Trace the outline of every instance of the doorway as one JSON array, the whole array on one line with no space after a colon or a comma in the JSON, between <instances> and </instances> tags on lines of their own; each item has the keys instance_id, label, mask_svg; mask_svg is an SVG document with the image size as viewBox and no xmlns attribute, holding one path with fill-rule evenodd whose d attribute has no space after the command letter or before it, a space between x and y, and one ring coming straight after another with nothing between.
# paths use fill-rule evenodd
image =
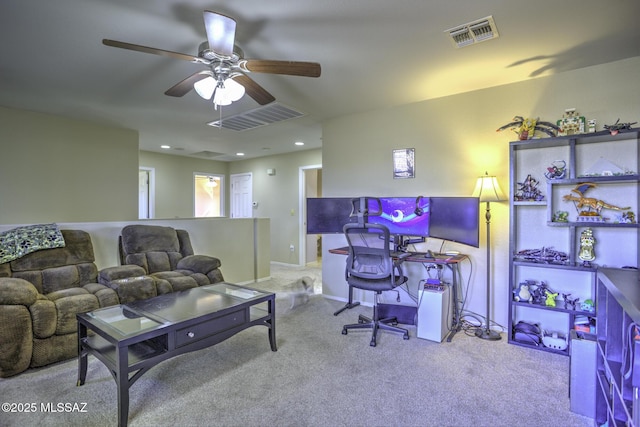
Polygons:
<instances>
[{"instance_id":1,"label":"doorway","mask_svg":"<svg viewBox=\"0 0 640 427\"><path fill-rule=\"evenodd\" d=\"M299 210L300 216L300 223L299 227L300 233L299 239L300 257L299 261L300 265L306 265L310 263L317 263L321 262L322 250L322 235L307 235L306 228L307 224L306 220L307 214L306 210L307 198L314 197L322 197L322 165L308 165L299 168L299 184L300 194L299 198L300 202Z\"/></svg>"},{"instance_id":2,"label":"doorway","mask_svg":"<svg viewBox=\"0 0 640 427\"><path fill-rule=\"evenodd\" d=\"M224 216L224 175L200 173L194 173L194 217L217 217Z\"/></svg>"},{"instance_id":3,"label":"doorway","mask_svg":"<svg viewBox=\"0 0 640 427\"><path fill-rule=\"evenodd\" d=\"M154 218L154 209L155 179L155 168L139 167L139 193L138 198L139 210L138 219L149 219Z\"/></svg>"},{"instance_id":4,"label":"doorway","mask_svg":"<svg viewBox=\"0 0 640 427\"><path fill-rule=\"evenodd\" d=\"M230 176L231 182L231 218L250 218L253 216L252 207L252 173L245 173L243 174L235 174Z\"/></svg>"}]
</instances>

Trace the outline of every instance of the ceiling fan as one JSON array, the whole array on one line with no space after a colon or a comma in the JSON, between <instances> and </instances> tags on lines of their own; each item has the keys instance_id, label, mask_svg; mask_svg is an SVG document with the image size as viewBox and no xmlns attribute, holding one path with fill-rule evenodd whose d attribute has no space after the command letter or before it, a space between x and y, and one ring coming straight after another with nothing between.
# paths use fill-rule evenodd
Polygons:
<instances>
[{"instance_id":1,"label":"ceiling fan","mask_svg":"<svg viewBox=\"0 0 640 427\"><path fill-rule=\"evenodd\" d=\"M193 88L203 99L213 99L214 105L228 105L240 99L246 93L261 106L275 101L275 97L247 75L249 72L314 77L320 77L321 67L319 63L308 62L253 59L245 59L241 50L234 45L235 39L236 21L232 18L216 12L205 10L203 14L207 40L200 45L198 55L196 56L108 39L102 39L104 45L174 58L204 65L207 69L196 72L167 90L164 94L181 98Z\"/></svg>"}]
</instances>

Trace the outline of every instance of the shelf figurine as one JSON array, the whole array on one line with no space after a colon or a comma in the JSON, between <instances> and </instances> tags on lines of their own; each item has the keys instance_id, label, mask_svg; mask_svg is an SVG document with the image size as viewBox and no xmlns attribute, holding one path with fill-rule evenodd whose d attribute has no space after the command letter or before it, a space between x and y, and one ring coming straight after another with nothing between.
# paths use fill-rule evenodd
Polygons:
<instances>
[{"instance_id":1,"label":"shelf figurine","mask_svg":"<svg viewBox=\"0 0 640 427\"><path fill-rule=\"evenodd\" d=\"M546 299L545 300L545 305L549 307L556 307L556 303L555 299L558 295L558 293L556 292L552 292L547 289L545 292Z\"/></svg>"},{"instance_id":2,"label":"shelf figurine","mask_svg":"<svg viewBox=\"0 0 640 427\"><path fill-rule=\"evenodd\" d=\"M530 280L526 281L518 284L518 287L514 291L514 300L518 302L526 302L533 303L533 296L530 291L530 287L536 283Z\"/></svg>"},{"instance_id":3,"label":"shelf figurine","mask_svg":"<svg viewBox=\"0 0 640 427\"><path fill-rule=\"evenodd\" d=\"M544 121L540 121L539 118L534 119L530 118L525 119L521 116L515 116L511 122L495 130L499 132L506 129L511 129L515 131L518 136L519 140L528 140L533 138L536 131L540 131L545 133L551 137L555 137L559 127L552 123Z\"/></svg>"},{"instance_id":4,"label":"shelf figurine","mask_svg":"<svg viewBox=\"0 0 640 427\"><path fill-rule=\"evenodd\" d=\"M565 309L569 309L576 310L577 304L579 300L579 298L578 297L574 298L570 298L571 294L570 293L564 294L563 292L562 296L564 301L564 307Z\"/></svg>"},{"instance_id":5,"label":"shelf figurine","mask_svg":"<svg viewBox=\"0 0 640 427\"><path fill-rule=\"evenodd\" d=\"M516 201L542 201L544 198L541 191L537 187L539 182L529 174L524 181L525 182L518 183L519 187L516 192L514 197Z\"/></svg>"},{"instance_id":6,"label":"shelf figurine","mask_svg":"<svg viewBox=\"0 0 640 427\"><path fill-rule=\"evenodd\" d=\"M564 136L585 133L585 117L581 116L577 113L575 108L566 109L562 118L556 122L560 129L558 132L558 136Z\"/></svg>"},{"instance_id":7,"label":"shelf figurine","mask_svg":"<svg viewBox=\"0 0 640 427\"><path fill-rule=\"evenodd\" d=\"M591 261L595 260L595 251L594 247L596 240L593 235L593 231L589 228L582 231L580 238L580 249L578 257L583 261L583 265L590 266Z\"/></svg>"},{"instance_id":8,"label":"shelf figurine","mask_svg":"<svg viewBox=\"0 0 640 427\"><path fill-rule=\"evenodd\" d=\"M553 218L553 222L560 222L564 223L568 222L568 212L566 211L556 211Z\"/></svg>"},{"instance_id":9,"label":"shelf figurine","mask_svg":"<svg viewBox=\"0 0 640 427\"><path fill-rule=\"evenodd\" d=\"M588 198L583 195L589 189L598 186L594 183L586 182L584 183L580 183L572 190L570 194L563 196L563 201L573 201L578 213L578 221L601 222L605 220L600 216L601 209L621 210L619 211L629 210L631 207L620 207L609 204L601 200L594 198ZM586 207L586 210L580 210Z\"/></svg>"},{"instance_id":10,"label":"shelf figurine","mask_svg":"<svg viewBox=\"0 0 640 427\"><path fill-rule=\"evenodd\" d=\"M557 179L563 179L566 174L566 162L563 160L555 160L551 166L547 167L547 172L544 173L545 177L550 180Z\"/></svg>"},{"instance_id":11,"label":"shelf figurine","mask_svg":"<svg viewBox=\"0 0 640 427\"><path fill-rule=\"evenodd\" d=\"M581 310L587 312L595 312L595 305L592 299L588 299L583 302L580 305Z\"/></svg>"},{"instance_id":12,"label":"shelf figurine","mask_svg":"<svg viewBox=\"0 0 640 427\"><path fill-rule=\"evenodd\" d=\"M610 132L614 136L618 134L620 130L626 130L631 129L632 125L636 124L638 122L635 122L619 123L619 117L613 125L604 125L604 128Z\"/></svg>"}]
</instances>

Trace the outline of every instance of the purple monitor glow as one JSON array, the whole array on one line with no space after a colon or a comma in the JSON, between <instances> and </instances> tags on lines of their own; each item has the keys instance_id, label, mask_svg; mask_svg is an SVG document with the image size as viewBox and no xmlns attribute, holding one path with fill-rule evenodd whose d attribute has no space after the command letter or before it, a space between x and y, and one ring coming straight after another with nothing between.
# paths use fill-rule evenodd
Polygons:
<instances>
[{"instance_id":1,"label":"purple monitor glow","mask_svg":"<svg viewBox=\"0 0 640 427\"><path fill-rule=\"evenodd\" d=\"M430 219L430 213L429 198L420 198L419 202L417 198L399 197L387 197L380 198L381 210L376 199L370 199L368 208L370 212L381 211L380 215L370 215L367 222L385 225L389 230L390 234L395 235L425 237L429 237ZM417 202L422 211L420 215L416 214Z\"/></svg>"},{"instance_id":2,"label":"purple monitor glow","mask_svg":"<svg viewBox=\"0 0 640 427\"><path fill-rule=\"evenodd\" d=\"M479 247L479 201L477 197L430 197L430 223L429 225L430 237L459 243L475 247Z\"/></svg>"}]
</instances>

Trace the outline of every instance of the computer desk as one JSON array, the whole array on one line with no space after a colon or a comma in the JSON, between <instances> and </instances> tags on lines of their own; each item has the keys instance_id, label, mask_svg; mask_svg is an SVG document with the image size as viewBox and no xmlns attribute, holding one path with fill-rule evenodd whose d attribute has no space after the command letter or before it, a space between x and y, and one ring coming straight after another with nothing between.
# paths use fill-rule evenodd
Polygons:
<instances>
[{"instance_id":1,"label":"computer desk","mask_svg":"<svg viewBox=\"0 0 640 427\"><path fill-rule=\"evenodd\" d=\"M461 275L460 264L469 257L464 254L451 255L441 254L432 254L432 257L427 257L427 253L421 252L402 252L403 257L393 256L397 253L392 252L392 256L396 259L401 258L403 262L411 262L420 263L424 265L440 265L450 269L452 276L452 304L453 308L451 328L447 337L446 341L450 343L455 334L461 330L462 325L457 293L459 282ZM333 314L336 316L346 309L350 309L361 304L358 302L353 303L353 288L349 286L348 302L340 309ZM331 249L327 252L342 255L348 255L349 251L349 246Z\"/></svg>"}]
</instances>

